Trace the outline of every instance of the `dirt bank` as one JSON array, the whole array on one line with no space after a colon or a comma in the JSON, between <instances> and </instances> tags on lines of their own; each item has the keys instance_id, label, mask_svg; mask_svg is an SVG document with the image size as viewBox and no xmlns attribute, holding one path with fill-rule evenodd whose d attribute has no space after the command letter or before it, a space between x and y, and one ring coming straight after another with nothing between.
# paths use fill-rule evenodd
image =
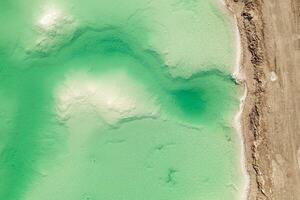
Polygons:
<instances>
[{"instance_id":1,"label":"dirt bank","mask_svg":"<svg viewBox=\"0 0 300 200\"><path fill-rule=\"evenodd\" d=\"M245 146L245 151L247 163L247 170L250 176L250 182L248 199L252 200L257 199L296 200L300 200L300 0L227 0L227 4L237 17L239 29L241 35L242 51L242 62L240 79L247 85L248 92L242 117L242 121Z\"/></svg>"}]
</instances>

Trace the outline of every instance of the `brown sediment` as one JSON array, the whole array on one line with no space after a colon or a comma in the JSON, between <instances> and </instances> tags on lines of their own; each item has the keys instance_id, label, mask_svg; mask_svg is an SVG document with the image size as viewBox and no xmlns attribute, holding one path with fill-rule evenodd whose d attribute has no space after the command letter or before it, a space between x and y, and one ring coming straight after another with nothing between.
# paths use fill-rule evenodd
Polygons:
<instances>
[{"instance_id":1,"label":"brown sediment","mask_svg":"<svg viewBox=\"0 0 300 200\"><path fill-rule=\"evenodd\" d=\"M245 146L246 165L250 180L248 195L249 200L266 200L270 199L287 200L300 200L300 0L226 0L227 4L237 18L238 25L241 38L242 52L242 62L241 71L239 79L246 84L248 93L246 98L241 120Z\"/></svg>"}]
</instances>

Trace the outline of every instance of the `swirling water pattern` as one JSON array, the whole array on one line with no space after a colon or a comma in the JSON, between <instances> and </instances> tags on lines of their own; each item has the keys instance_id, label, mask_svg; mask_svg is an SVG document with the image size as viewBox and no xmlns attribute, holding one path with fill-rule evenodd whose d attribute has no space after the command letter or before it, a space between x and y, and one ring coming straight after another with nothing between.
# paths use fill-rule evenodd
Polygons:
<instances>
[{"instance_id":1,"label":"swirling water pattern","mask_svg":"<svg viewBox=\"0 0 300 200\"><path fill-rule=\"evenodd\" d=\"M2 29L0 40L0 200L81 200L86 199L121 200L180 200L185 199L196 200L235 199L241 191L242 175L239 163L239 144L232 126L233 117L238 108L240 91L231 74L235 58L235 48L234 35L229 18L218 6L215 1L209 0L190 1L186 0L159 0L101 1L91 0L83 1L73 0L44 2L39 0L21 1L0 1L0 20Z\"/></svg>"}]
</instances>

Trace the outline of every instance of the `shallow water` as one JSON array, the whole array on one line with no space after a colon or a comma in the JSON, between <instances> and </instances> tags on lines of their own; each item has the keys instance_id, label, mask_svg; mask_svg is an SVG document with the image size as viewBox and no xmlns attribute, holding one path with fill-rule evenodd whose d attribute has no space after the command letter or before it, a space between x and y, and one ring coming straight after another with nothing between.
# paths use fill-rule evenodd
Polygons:
<instances>
[{"instance_id":1,"label":"shallow water","mask_svg":"<svg viewBox=\"0 0 300 200\"><path fill-rule=\"evenodd\" d=\"M238 109L240 90L231 75L235 59L235 41L233 28L229 17L214 0L189 1L170 0L162 1L156 0L106 1L87 0L83 2L74 0L44 2L35 0L28 1L1 1L0 6L0 20L3 32L0 37L0 199L11 200L36 200L40 199L53 200L77 199L134 200L182 199L197 200L237 199L241 192L243 179L239 155L240 149L236 134L232 126L234 116Z\"/></svg>"}]
</instances>

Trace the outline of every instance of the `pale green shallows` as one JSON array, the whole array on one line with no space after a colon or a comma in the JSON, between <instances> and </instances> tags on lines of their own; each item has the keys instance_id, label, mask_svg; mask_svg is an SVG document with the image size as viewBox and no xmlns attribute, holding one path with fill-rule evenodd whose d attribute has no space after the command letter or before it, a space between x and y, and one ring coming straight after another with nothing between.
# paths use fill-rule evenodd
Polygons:
<instances>
[{"instance_id":1,"label":"pale green shallows","mask_svg":"<svg viewBox=\"0 0 300 200\"><path fill-rule=\"evenodd\" d=\"M0 200L220 200L238 199L242 190L243 178L240 161L240 148L236 133L232 127L234 116L238 109L240 91L230 74L234 66L236 54L234 32L228 16L214 0L87 0L83 1L73 0L42 1L38 0L1 0L0 6Z\"/></svg>"}]
</instances>

